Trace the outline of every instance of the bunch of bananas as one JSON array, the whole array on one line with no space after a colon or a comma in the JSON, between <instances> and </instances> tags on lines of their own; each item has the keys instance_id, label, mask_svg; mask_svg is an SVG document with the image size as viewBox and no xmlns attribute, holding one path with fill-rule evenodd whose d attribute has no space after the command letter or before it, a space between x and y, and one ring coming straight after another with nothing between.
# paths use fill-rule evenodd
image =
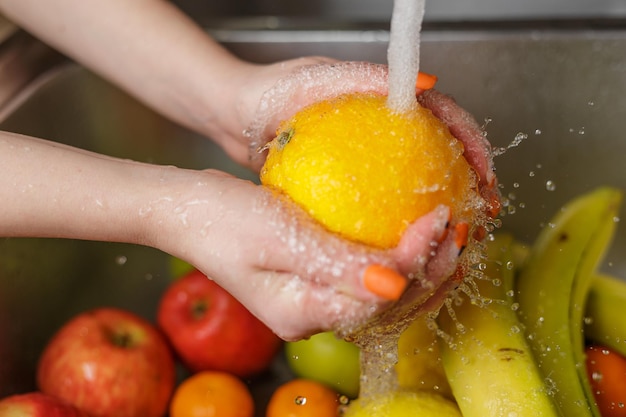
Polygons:
<instances>
[{"instance_id":1,"label":"bunch of bananas","mask_svg":"<svg viewBox=\"0 0 626 417\"><path fill-rule=\"evenodd\" d=\"M532 246L526 247L509 235L497 234L487 244L487 256L478 273L446 303L434 321L441 370L449 387L438 386L444 395L450 391L464 417L529 416L600 416L585 367L585 340L591 340L626 355L626 326L620 310L626 302L626 282L600 274L597 269L612 241L622 196L620 191L609 187L602 187L572 200L562 208L542 231ZM401 386L406 375L407 357L400 355L397 370ZM411 358L413 370L420 358L417 354ZM430 365L427 370L432 373L432 357L424 356ZM414 381L421 375L412 375Z\"/></svg>"}]
</instances>

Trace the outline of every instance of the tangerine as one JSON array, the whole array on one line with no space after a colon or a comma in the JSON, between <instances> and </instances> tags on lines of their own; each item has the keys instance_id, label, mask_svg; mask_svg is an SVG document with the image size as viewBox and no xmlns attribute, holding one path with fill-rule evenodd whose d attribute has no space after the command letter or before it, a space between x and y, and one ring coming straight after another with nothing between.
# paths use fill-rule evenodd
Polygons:
<instances>
[{"instance_id":1,"label":"tangerine","mask_svg":"<svg viewBox=\"0 0 626 417\"><path fill-rule=\"evenodd\" d=\"M237 377L226 372L214 371L204 371L195 374L182 382L175 391L170 404L170 417L254 417L254 402L248 387Z\"/></svg>"},{"instance_id":2,"label":"tangerine","mask_svg":"<svg viewBox=\"0 0 626 417\"><path fill-rule=\"evenodd\" d=\"M311 380L299 378L291 380L278 387L271 397L268 404L266 412L266 417L338 417L340 402L338 393L321 383Z\"/></svg>"}]
</instances>

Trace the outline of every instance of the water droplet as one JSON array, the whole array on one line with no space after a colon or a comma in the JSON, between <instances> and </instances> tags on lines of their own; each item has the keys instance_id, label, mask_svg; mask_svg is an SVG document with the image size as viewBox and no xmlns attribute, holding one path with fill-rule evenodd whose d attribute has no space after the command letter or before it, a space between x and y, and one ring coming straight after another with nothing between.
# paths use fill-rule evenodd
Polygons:
<instances>
[{"instance_id":1,"label":"water droplet","mask_svg":"<svg viewBox=\"0 0 626 417\"><path fill-rule=\"evenodd\" d=\"M304 396L297 396L294 401L296 405L305 405L307 401L307 398Z\"/></svg>"},{"instance_id":2,"label":"water droplet","mask_svg":"<svg viewBox=\"0 0 626 417\"><path fill-rule=\"evenodd\" d=\"M517 146L524 140L528 138L528 134L522 132L518 132L515 137L513 142L508 146L510 147Z\"/></svg>"},{"instance_id":3,"label":"water droplet","mask_svg":"<svg viewBox=\"0 0 626 417\"><path fill-rule=\"evenodd\" d=\"M587 104L589 106L594 106L595 104L595 102L593 101L588 101Z\"/></svg>"},{"instance_id":4,"label":"water droplet","mask_svg":"<svg viewBox=\"0 0 626 417\"><path fill-rule=\"evenodd\" d=\"M127 257L123 255L120 255L116 257L115 261L118 265L123 266L127 261Z\"/></svg>"},{"instance_id":5,"label":"water droplet","mask_svg":"<svg viewBox=\"0 0 626 417\"><path fill-rule=\"evenodd\" d=\"M556 189L556 185L552 180L548 180L547 182L546 180L546 190L550 191L554 191Z\"/></svg>"},{"instance_id":6,"label":"water droplet","mask_svg":"<svg viewBox=\"0 0 626 417\"><path fill-rule=\"evenodd\" d=\"M536 129L535 131L535 135L541 135L542 133L543 132L539 129Z\"/></svg>"},{"instance_id":7,"label":"water droplet","mask_svg":"<svg viewBox=\"0 0 626 417\"><path fill-rule=\"evenodd\" d=\"M519 188L520 186L521 185L517 182L514 182L513 185L514 188Z\"/></svg>"},{"instance_id":8,"label":"water droplet","mask_svg":"<svg viewBox=\"0 0 626 417\"><path fill-rule=\"evenodd\" d=\"M533 177L535 176L535 172L534 171L530 171L529 173L529 177Z\"/></svg>"},{"instance_id":9,"label":"water droplet","mask_svg":"<svg viewBox=\"0 0 626 417\"><path fill-rule=\"evenodd\" d=\"M596 381L600 381L604 378L603 377L602 373L595 371L592 374L592 380Z\"/></svg>"},{"instance_id":10,"label":"water droplet","mask_svg":"<svg viewBox=\"0 0 626 417\"><path fill-rule=\"evenodd\" d=\"M580 135L584 135L585 133L585 129L586 128L582 127L578 130L578 134Z\"/></svg>"}]
</instances>

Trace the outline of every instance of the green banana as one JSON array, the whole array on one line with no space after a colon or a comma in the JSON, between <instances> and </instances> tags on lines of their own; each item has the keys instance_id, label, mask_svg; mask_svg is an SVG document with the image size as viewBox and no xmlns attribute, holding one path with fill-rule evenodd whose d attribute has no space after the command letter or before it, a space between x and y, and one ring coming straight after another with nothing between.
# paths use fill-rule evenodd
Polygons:
<instances>
[{"instance_id":1,"label":"green banana","mask_svg":"<svg viewBox=\"0 0 626 417\"><path fill-rule=\"evenodd\" d=\"M623 318L623 310L626 303L626 282L617 278L603 274L596 274L593 278L586 305L585 320L585 336L592 342L611 348L625 356L626 356L626 322Z\"/></svg>"},{"instance_id":2,"label":"green banana","mask_svg":"<svg viewBox=\"0 0 626 417\"><path fill-rule=\"evenodd\" d=\"M519 315L542 373L554 386L555 403L562 414L569 417L584 416L600 416L586 376L584 357L583 320L584 306L594 272L612 240L616 224L615 220L622 196L620 191L609 187L602 187L572 200L559 211L547 227L543 228L531 249L527 259L516 280L516 295L519 306Z\"/></svg>"},{"instance_id":3,"label":"green banana","mask_svg":"<svg viewBox=\"0 0 626 417\"><path fill-rule=\"evenodd\" d=\"M542 376L534 360L532 351L523 334L512 297L513 280L512 257L512 237L508 235L496 235L495 240L488 244L484 275L474 279L475 287L469 292L474 295L458 294L460 303L441 311L437 322L444 339L440 345L443 366L454 396L464 417L498 417L502 416L535 417L559 415Z\"/></svg>"},{"instance_id":4,"label":"green banana","mask_svg":"<svg viewBox=\"0 0 626 417\"><path fill-rule=\"evenodd\" d=\"M592 343L609 347L626 356L626 320L623 320L623 307L626 303L626 280L599 272L593 276L585 306L584 325L584 337ZM524 263L528 256L529 246L516 240L513 245L514 261L515 265L519 267Z\"/></svg>"}]
</instances>

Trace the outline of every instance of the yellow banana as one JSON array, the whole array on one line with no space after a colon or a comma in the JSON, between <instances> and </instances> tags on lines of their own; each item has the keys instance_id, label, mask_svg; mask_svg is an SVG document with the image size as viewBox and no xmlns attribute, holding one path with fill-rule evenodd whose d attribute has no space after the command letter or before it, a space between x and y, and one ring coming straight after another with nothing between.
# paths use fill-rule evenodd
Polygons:
<instances>
[{"instance_id":1,"label":"yellow banana","mask_svg":"<svg viewBox=\"0 0 626 417\"><path fill-rule=\"evenodd\" d=\"M532 352L523 334L512 297L513 278L512 261L512 238L507 235L497 235L494 241L488 243L486 267L483 277L474 278L475 286L472 297L459 293L460 300L449 310L444 308L440 313L438 323L445 340L440 343L443 366L453 393L464 417L492 417L509 416L526 417L559 416L551 397L534 360Z\"/></svg>"},{"instance_id":2,"label":"yellow banana","mask_svg":"<svg viewBox=\"0 0 626 417\"><path fill-rule=\"evenodd\" d=\"M399 388L413 391L423 390L436 392L445 397L452 399L452 393L444 372L441 360L439 342L434 321L427 315L423 315L416 318L412 324L401 334L398 343L398 361L395 366Z\"/></svg>"},{"instance_id":3,"label":"yellow banana","mask_svg":"<svg viewBox=\"0 0 626 417\"><path fill-rule=\"evenodd\" d=\"M585 372L583 331L582 327L585 302L593 274L612 240L615 227L615 220L622 197L620 191L609 187L603 187L576 198L564 206L541 232L532 247L524 266L516 280L516 295L519 306L519 315L542 373L554 386L555 403L562 414L569 417L584 416L599 416Z\"/></svg>"},{"instance_id":4,"label":"yellow banana","mask_svg":"<svg viewBox=\"0 0 626 417\"><path fill-rule=\"evenodd\" d=\"M585 336L594 342L609 347L626 356L626 322L623 318L624 313L623 310L626 303L626 282L620 279L604 274L596 274L593 278L587 300L585 318Z\"/></svg>"}]
</instances>

